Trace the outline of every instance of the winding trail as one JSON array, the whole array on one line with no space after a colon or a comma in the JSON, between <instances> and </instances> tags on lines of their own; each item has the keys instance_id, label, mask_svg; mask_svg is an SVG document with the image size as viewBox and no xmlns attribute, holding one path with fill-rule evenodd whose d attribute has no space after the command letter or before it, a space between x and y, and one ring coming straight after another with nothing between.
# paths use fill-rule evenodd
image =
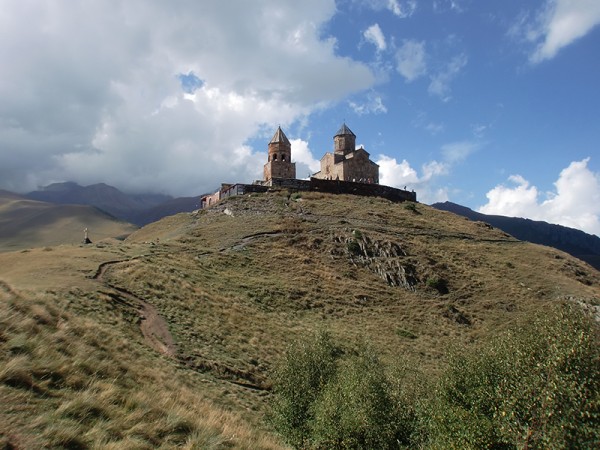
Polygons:
<instances>
[{"instance_id":1,"label":"winding trail","mask_svg":"<svg viewBox=\"0 0 600 450\"><path fill-rule=\"evenodd\" d=\"M91 278L100 282L105 286L113 290L109 295L116 301L121 304L135 308L138 312L139 316L139 326L144 339L149 346L158 352L172 358L176 358L177 354L177 348L174 340L168 329L167 323L158 313L155 307L151 304L125 289L110 284L104 277L106 271L110 266L138 259L143 256L128 259L108 261L100 264L96 272Z\"/></svg>"},{"instance_id":2,"label":"winding trail","mask_svg":"<svg viewBox=\"0 0 600 450\"><path fill-rule=\"evenodd\" d=\"M175 341L168 328L167 322L162 318L154 306L126 289L114 285L105 279L105 274L109 267L146 257L149 255L142 255L125 259L107 261L100 264L94 274L88 277L97 281L110 290L106 294L115 302L127 308L135 309L139 316L139 325L146 344L156 351L198 372L210 372L218 379L244 388L256 391L267 391L271 390L270 384L264 380L256 377L253 373L232 367L217 361L193 358L179 353ZM243 246L255 239L267 236L272 236L282 234L279 232L265 232L246 236L233 245L219 250L221 252ZM205 256L214 252L206 252L198 256Z\"/></svg>"}]
</instances>

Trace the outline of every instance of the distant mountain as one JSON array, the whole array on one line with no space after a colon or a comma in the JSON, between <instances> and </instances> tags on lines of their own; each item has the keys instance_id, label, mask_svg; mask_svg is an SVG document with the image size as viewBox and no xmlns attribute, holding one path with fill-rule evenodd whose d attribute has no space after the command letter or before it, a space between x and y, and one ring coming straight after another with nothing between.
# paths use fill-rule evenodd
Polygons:
<instances>
[{"instance_id":1,"label":"distant mountain","mask_svg":"<svg viewBox=\"0 0 600 450\"><path fill-rule=\"evenodd\" d=\"M556 248L566 252L590 264L600 271L600 237L575 229L542 221L536 221L528 219L495 215L488 215L476 212L466 207L450 202L444 202L430 205L437 209L451 212L468 218L472 220L485 222L521 240Z\"/></svg>"},{"instance_id":2,"label":"distant mountain","mask_svg":"<svg viewBox=\"0 0 600 450\"><path fill-rule=\"evenodd\" d=\"M90 230L90 238L93 242L110 237L118 238L127 236L137 229L134 225L117 219L94 207L82 205L66 205L43 202L29 199L7 191L0 191L0 251L9 251L37 247L53 246L63 244L76 244L83 241L85 227Z\"/></svg>"},{"instance_id":3,"label":"distant mountain","mask_svg":"<svg viewBox=\"0 0 600 450\"><path fill-rule=\"evenodd\" d=\"M173 198L148 209L145 209L139 212L136 217L136 223L142 226L157 221L164 217L184 212L191 212L200 209L200 196L195 197L183 197Z\"/></svg>"},{"instance_id":4,"label":"distant mountain","mask_svg":"<svg viewBox=\"0 0 600 450\"><path fill-rule=\"evenodd\" d=\"M60 204L74 204L94 206L120 219L142 226L166 216L182 212L190 212L199 208L199 197L179 198L174 198L168 195L158 194L126 194L116 188L103 183L86 186L81 186L73 182L66 182L62 183L55 183L44 187L39 190L26 194L26 198Z\"/></svg>"}]
</instances>

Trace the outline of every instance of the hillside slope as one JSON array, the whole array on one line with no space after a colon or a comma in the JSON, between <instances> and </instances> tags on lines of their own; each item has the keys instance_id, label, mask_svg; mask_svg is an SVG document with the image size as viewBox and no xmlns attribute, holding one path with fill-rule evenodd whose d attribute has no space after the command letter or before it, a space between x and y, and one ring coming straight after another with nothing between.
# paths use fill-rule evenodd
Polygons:
<instances>
[{"instance_id":1,"label":"hillside slope","mask_svg":"<svg viewBox=\"0 0 600 450\"><path fill-rule=\"evenodd\" d=\"M553 247L566 252L584 261L600 271L600 237L576 229L540 221L536 221L529 219L496 215L488 215L476 212L466 207L450 202L431 204L434 208L455 213L475 221L483 221L510 234L518 239L534 243Z\"/></svg>"},{"instance_id":2,"label":"hillside slope","mask_svg":"<svg viewBox=\"0 0 600 450\"><path fill-rule=\"evenodd\" d=\"M78 439L82 445L156 447L168 441L203 448L269 448L279 447L265 420L274 366L290 342L318 330L328 330L349 352L368 340L386 361L407 360L426 374L436 375L446 364L449 347L469 348L489 339L515 321L544 313L546 305L560 301L574 302L597 314L600 301L600 274L584 263L561 251L519 241L499 230L420 204L397 204L381 199L329 194L276 192L228 199L211 209L168 217L136 231L124 241L83 248L62 246L46 250L0 254L1 320L13 323L0 337L2 365L13 369L0 371L0 395L8 406L0 409L0 435L9 443L55 445L56 427L61 427L65 441ZM86 402L73 404L84 393Z\"/></svg>"},{"instance_id":3,"label":"hillside slope","mask_svg":"<svg viewBox=\"0 0 600 450\"><path fill-rule=\"evenodd\" d=\"M82 242L84 236L83 229L89 228L91 240L99 240L111 237L123 237L134 231L137 227L119 220L93 207L78 205L59 205L27 199L18 195L6 192L0 192L0 251L8 251L27 248L65 244L76 244Z\"/></svg>"}]
</instances>

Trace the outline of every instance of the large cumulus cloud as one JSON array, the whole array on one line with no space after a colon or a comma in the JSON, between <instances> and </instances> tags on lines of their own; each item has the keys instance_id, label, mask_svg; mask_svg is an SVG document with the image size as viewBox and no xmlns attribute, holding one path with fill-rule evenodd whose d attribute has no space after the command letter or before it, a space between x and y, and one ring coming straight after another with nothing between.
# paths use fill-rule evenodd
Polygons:
<instances>
[{"instance_id":1,"label":"large cumulus cloud","mask_svg":"<svg viewBox=\"0 0 600 450\"><path fill-rule=\"evenodd\" d=\"M600 174L595 173L588 168L589 158L579 161L574 161L561 171L554 185L555 189L546 193L540 192L537 187L532 185L523 177L519 175L513 175L508 178L513 186L499 185L490 190L486 195L488 203L480 207L478 211L487 214L494 214L530 218L536 220L541 220L583 230L587 232L600 236Z\"/></svg>"},{"instance_id":2,"label":"large cumulus cloud","mask_svg":"<svg viewBox=\"0 0 600 450\"><path fill-rule=\"evenodd\" d=\"M0 11L0 124L0 187L22 192L53 181L72 180L82 183L107 182L129 191L161 191L178 195L200 193L225 180L248 181L260 176L266 149L249 148L247 141L266 127L289 124L316 109L373 85L374 77L366 66L336 55L334 39L322 36L322 26L336 13L334 0L308 0L304 2L270 0L221 2L217 0L165 2L159 1L56 1L5 0ZM182 89L180 75L189 75L194 82Z\"/></svg>"}]
</instances>

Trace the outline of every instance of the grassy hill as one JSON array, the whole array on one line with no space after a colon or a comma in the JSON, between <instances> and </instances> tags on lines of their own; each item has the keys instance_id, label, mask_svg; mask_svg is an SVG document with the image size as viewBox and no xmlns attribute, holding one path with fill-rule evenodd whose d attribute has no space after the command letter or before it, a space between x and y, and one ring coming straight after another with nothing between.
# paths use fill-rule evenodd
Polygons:
<instances>
[{"instance_id":1,"label":"grassy hill","mask_svg":"<svg viewBox=\"0 0 600 450\"><path fill-rule=\"evenodd\" d=\"M579 304L597 315L600 303L600 273L566 253L517 240L497 229L419 204L395 204L383 199L311 193L295 194L273 193L231 198L208 210L169 217L136 231L123 242L109 241L83 248L69 245L0 254L0 444L29 448L45 445L81 448L92 445L109 448L282 448L266 421L274 368L290 342L325 329L350 352L368 341L387 363L401 358L432 378L447 366L449 348L473 348L524 318L544 315L549 305L562 301Z\"/></svg>"},{"instance_id":2,"label":"grassy hill","mask_svg":"<svg viewBox=\"0 0 600 450\"><path fill-rule=\"evenodd\" d=\"M93 241L105 239L111 237L124 237L133 232L137 227L117 219L93 207L80 205L60 205L27 199L21 196L5 191L0 191L0 251L7 251L64 244L75 244L81 242L84 236L83 231L87 227L90 231L90 237Z\"/></svg>"}]
</instances>

